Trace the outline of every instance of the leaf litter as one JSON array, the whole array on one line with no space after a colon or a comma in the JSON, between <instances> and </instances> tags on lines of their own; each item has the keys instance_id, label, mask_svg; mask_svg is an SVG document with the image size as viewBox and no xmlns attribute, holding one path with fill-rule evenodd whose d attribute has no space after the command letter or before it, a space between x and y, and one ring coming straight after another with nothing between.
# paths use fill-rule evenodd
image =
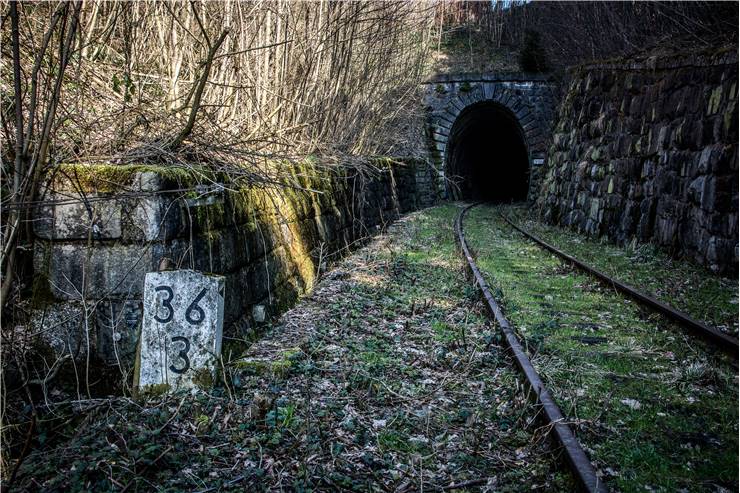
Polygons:
<instances>
[{"instance_id":1,"label":"leaf litter","mask_svg":"<svg viewBox=\"0 0 740 493\"><path fill-rule=\"evenodd\" d=\"M573 482L555 457L517 375L464 272L451 227L458 207L447 205L410 214L395 223L365 247L341 261L317 285L313 293L281 317L278 322L244 352L225 363L222 382L210 392L184 393L156 397L99 399L82 408L71 404L50 417L48 427L57 431L35 449L24 462L17 480L21 490L78 491L244 491L290 490L301 491L569 491Z\"/></svg>"}]
</instances>

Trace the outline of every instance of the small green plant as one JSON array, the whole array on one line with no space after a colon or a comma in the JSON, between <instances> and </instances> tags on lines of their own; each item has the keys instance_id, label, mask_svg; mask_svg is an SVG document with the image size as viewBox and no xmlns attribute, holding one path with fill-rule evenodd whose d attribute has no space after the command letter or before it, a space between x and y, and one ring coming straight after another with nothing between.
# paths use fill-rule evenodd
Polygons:
<instances>
[{"instance_id":1,"label":"small green plant","mask_svg":"<svg viewBox=\"0 0 740 493\"><path fill-rule=\"evenodd\" d=\"M196 426L199 430L207 428L209 424L210 420L208 416L203 414L201 414L197 416L196 421Z\"/></svg>"}]
</instances>

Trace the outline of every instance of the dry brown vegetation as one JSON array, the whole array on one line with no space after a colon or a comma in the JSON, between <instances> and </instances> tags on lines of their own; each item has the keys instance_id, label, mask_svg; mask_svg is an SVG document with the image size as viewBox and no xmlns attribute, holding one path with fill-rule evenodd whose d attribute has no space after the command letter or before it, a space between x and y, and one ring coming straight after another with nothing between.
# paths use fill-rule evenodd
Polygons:
<instances>
[{"instance_id":1,"label":"dry brown vegetation","mask_svg":"<svg viewBox=\"0 0 740 493\"><path fill-rule=\"evenodd\" d=\"M13 107L18 103L27 121L51 104L57 104L52 155L53 161L112 159L131 161L173 159L172 152L186 145L198 153L212 153L219 157L236 153L243 160L268 153L296 155L327 147L350 153L386 153L396 148L389 128L406 109L423 70L432 24L429 6L406 3L295 3L282 1L206 3L185 2L129 3L24 3L18 5L19 28L20 94L14 95L13 63L3 63L3 123L7 145L15 142ZM12 3L3 26L5 62L12 61ZM34 135L20 135L24 143L35 143ZM14 157L10 146L3 149L5 158ZM61 82L58 94L46 91Z\"/></svg>"},{"instance_id":2,"label":"dry brown vegetation","mask_svg":"<svg viewBox=\"0 0 740 493\"><path fill-rule=\"evenodd\" d=\"M265 177L268 161L317 154L325 156L406 155L415 153L404 146L411 127L420 132L418 98L413 97L424 72L434 21L433 4L389 3L195 2L170 2L7 3L3 5L1 91L3 186L3 301L10 295L17 245L31 241L29 207L47 170L62 162L152 163L184 166L203 162L251 182Z\"/></svg>"},{"instance_id":3,"label":"dry brown vegetation","mask_svg":"<svg viewBox=\"0 0 740 493\"><path fill-rule=\"evenodd\" d=\"M434 37L434 5L409 2L346 3L342 2L298 3L284 1L222 2L88 2L4 2L1 7L2 63L0 67L0 92L2 217L0 262L3 273L0 306L9 314L15 302L28 296L31 284L34 210L44 179L57 164L75 162L133 163L183 167L207 165L241 184L259 182L280 185L280 176L270 163L320 154L322 165L353 164L363 155L414 155L420 148L407 145L414 129L421 134L418 83L424 75L430 42ZM17 359L22 384L9 390L32 404L34 399L27 391L34 375L23 370L26 348L5 348L4 370ZM3 317L3 337L7 336L21 320ZM21 428L13 428L21 443L15 453L25 455ZM13 473L3 466L3 476Z\"/></svg>"}]
</instances>

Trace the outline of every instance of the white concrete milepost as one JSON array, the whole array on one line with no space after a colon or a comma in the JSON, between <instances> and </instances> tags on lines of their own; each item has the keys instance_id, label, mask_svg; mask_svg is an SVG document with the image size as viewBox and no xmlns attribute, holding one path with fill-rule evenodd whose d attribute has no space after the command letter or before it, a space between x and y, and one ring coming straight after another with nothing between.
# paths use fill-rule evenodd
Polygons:
<instances>
[{"instance_id":1,"label":"white concrete milepost","mask_svg":"<svg viewBox=\"0 0 740 493\"><path fill-rule=\"evenodd\" d=\"M146 273L143 304L144 310L139 355L138 388L144 390L156 388L167 390L210 386L218 368L222 341L224 305L224 277L204 274L190 270Z\"/></svg>"}]
</instances>

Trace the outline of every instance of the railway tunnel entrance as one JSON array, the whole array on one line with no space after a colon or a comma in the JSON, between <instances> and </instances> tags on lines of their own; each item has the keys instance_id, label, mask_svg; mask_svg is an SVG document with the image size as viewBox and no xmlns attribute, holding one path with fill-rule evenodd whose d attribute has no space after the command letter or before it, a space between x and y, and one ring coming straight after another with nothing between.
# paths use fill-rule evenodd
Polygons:
<instances>
[{"instance_id":1,"label":"railway tunnel entrance","mask_svg":"<svg viewBox=\"0 0 740 493\"><path fill-rule=\"evenodd\" d=\"M448 192L452 198L493 202L506 202L526 200L529 182L529 158L524 133L516 117L509 109L495 102L480 102L464 109L457 118L450 131L446 156L446 164L448 181Z\"/></svg>"}]
</instances>

